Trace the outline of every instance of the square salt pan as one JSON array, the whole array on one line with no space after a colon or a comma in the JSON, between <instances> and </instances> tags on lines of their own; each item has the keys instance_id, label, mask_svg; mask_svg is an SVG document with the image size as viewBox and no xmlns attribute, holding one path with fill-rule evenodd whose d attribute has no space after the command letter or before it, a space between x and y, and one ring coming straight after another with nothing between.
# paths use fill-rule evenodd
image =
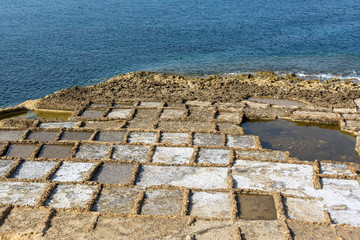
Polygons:
<instances>
[{"instance_id":1,"label":"square salt pan","mask_svg":"<svg viewBox=\"0 0 360 240\"><path fill-rule=\"evenodd\" d=\"M61 140L72 141L89 140L93 133L94 132L90 132L74 131L65 131L62 135L60 139Z\"/></svg>"},{"instance_id":2,"label":"square salt pan","mask_svg":"<svg viewBox=\"0 0 360 240\"><path fill-rule=\"evenodd\" d=\"M144 203L143 203L141 211L141 214L150 215L178 215L181 213L181 209L183 197L183 194L181 190L156 189L150 189L146 191Z\"/></svg>"},{"instance_id":3,"label":"square salt pan","mask_svg":"<svg viewBox=\"0 0 360 240\"><path fill-rule=\"evenodd\" d=\"M193 148L183 147L156 147L155 150L152 160L154 161L152 162L159 162L171 164L182 164L189 163L194 150Z\"/></svg>"},{"instance_id":4,"label":"square salt pan","mask_svg":"<svg viewBox=\"0 0 360 240\"><path fill-rule=\"evenodd\" d=\"M11 144L8 148L7 153L6 151L6 156L13 157L17 157L26 159L31 157L33 152L37 146L38 145L32 144Z\"/></svg>"},{"instance_id":5,"label":"square salt pan","mask_svg":"<svg viewBox=\"0 0 360 240\"><path fill-rule=\"evenodd\" d=\"M230 202L229 193L219 192L208 193L206 192L194 192L190 199L191 204L190 207L190 215L195 216L211 218L215 217L220 218L231 218L231 206Z\"/></svg>"},{"instance_id":6,"label":"square salt pan","mask_svg":"<svg viewBox=\"0 0 360 240\"><path fill-rule=\"evenodd\" d=\"M123 131L101 131L96 137L96 141L105 142L122 142L124 138L125 132Z\"/></svg>"},{"instance_id":7,"label":"square salt pan","mask_svg":"<svg viewBox=\"0 0 360 240\"><path fill-rule=\"evenodd\" d=\"M253 220L277 220L277 214L274 200L273 196L269 195L251 194L241 193L237 193L237 197L239 213L239 217L242 219Z\"/></svg>"},{"instance_id":8,"label":"square salt pan","mask_svg":"<svg viewBox=\"0 0 360 240\"><path fill-rule=\"evenodd\" d=\"M96 186L86 185L58 185L54 190L52 194L48 200L47 199L46 206L48 206L58 208L66 208L81 207L85 207L87 203L90 199L94 190L95 190Z\"/></svg>"},{"instance_id":9,"label":"square salt pan","mask_svg":"<svg viewBox=\"0 0 360 240\"><path fill-rule=\"evenodd\" d=\"M184 113L184 111L183 110L175 109L164 109L162 113L160 118L165 119L178 119L182 118L182 117Z\"/></svg>"},{"instance_id":10,"label":"square salt pan","mask_svg":"<svg viewBox=\"0 0 360 240\"><path fill-rule=\"evenodd\" d=\"M204 163L223 164L229 164L230 152L229 150L219 149L208 149L200 148L199 153L198 151L197 162L200 163Z\"/></svg>"},{"instance_id":11,"label":"square salt pan","mask_svg":"<svg viewBox=\"0 0 360 240\"><path fill-rule=\"evenodd\" d=\"M22 139L23 136L25 132L24 130L0 130L0 141L14 141Z\"/></svg>"},{"instance_id":12,"label":"square salt pan","mask_svg":"<svg viewBox=\"0 0 360 240\"><path fill-rule=\"evenodd\" d=\"M46 158L66 158L70 156L72 149L73 146L69 145L54 145L46 144L44 145L43 145L39 154L39 157Z\"/></svg>"},{"instance_id":13,"label":"square salt pan","mask_svg":"<svg viewBox=\"0 0 360 240\"><path fill-rule=\"evenodd\" d=\"M131 181L134 169L135 164L128 164L108 163L104 163L99 170L93 180L101 183L112 184L129 184Z\"/></svg>"},{"instance_id":14,"label":"square salt pan","mask_svg":"<svg viewBox=\"0 0 360 240\"><path fill-rule=\"evenodd\" d=\"M322 161L320 164L320 173L324 174L328 174L330 175L334 174L341 175L352 175L351 171L348 168L345 164L324 163Z\"/></svg>"},{"instance_id":15,"label":"square salt pan","mask_svg":"<svg viewBox=\"0 0 360 240\"><path fill-rule=\"evenodd\" d=\"M92 119L96 119L101 117L103 113L103 111L87 110L81 114L81 117L86 117Z\"/></svg>"},{"instance_id":16,"label":"square salt pan","mask_svg":"<svg viewBox=\"0 0 360 240\"><path fill-rule=\"evenodd\" d=\"M119 160L132 161L132 160L140 162L145 162L147 158L148 150L149 152L149 147L145 146L127 145L115 145L114 147L114 151L112 157L114 159Z\"/></svg>"},{"instance_id":17,"label":"square salt pan","mask_svg":"<svg viewBox=\"0 0 360 240\"><path fill-rule=\"evenodd\" d=\"M103 104L91 103L90 107L108 107L111 106L107 104Z\"/></svg>"},{"instance_id":18,"label":"square salt pan","mask_svg":"<svg viewBox=\"0 0 360 240\"><path fill-rule=\"evenodd\" d=\"M326 207L330 214L331 219L340 224L349 224L353 226L360 227L360 188L359 184L357 180L338 179L330 178L322 178L322 182L323 188L318 191L318 196L323 198L322 202Z\"/></svg>"},{"instance_id":19,"label":"square salt pan","mask_svg":"<svg viewBox=\"0 0 360 240\"><path fill-rule=\"evenodd\" d=\"M222 135L218 134L211 134L195 133L193 141L194 145L206 145L217 146L221 146L223 141L223 139Z\"/></svg>"},{"instance_id":20,"label":"square salt pan","mask_svg":"<svg viewBox=\"0 0 360 240\"><path fill-rule=\"evenodd\" d=\"M14 163L16 161L8 160L0 160L0 177L4 176Z\"/></svg>"},{"instance_id":21,"label":"square salt pan","mask_svg":"<svg viewBox=\"0 0 360 240\"><path fill-rule=\"evenodd\" d=\"M47 185L46 183L37 183L17 182L0 182L0 203L5 204L12 204L25 205L34 206L39 199L42 193L45 189Z\"/></svg>"},{"instance_id":22,"label":"square salt pan","mask_svg":"<svg viewBox=\"0 0 360 240\"><path fill-rule=\"evenodd\" d=\"M234 167L232 169L232 176L233 176L236 188L253 189L264 191L276 191L288 194L292 194L298 196L307 196L312 195L315 190L313 187L313 170L312 166L301 164L292 164L282 163L264 162L241 160L236 160Z\"/></svg>"},{"instance_id":23,"label":"square salt pan","mask_svg":"<svg viewBox=\"0 0 360 240\"><path fill-rule=\"evenodd\" d=\"M255 148L256 146L255 136L247 136L231 135L227 135L227 144L225 144L229 147L240 148Z\"/></svg>"},{"instance_id":24,"label":"square salt pan","mask_svg":"<svg viewBox=\"0 0 360 240\"><path fill-rule=\"evenodd\" d=\"M109 113L108 112L107 117L112 118L125 118L129 117L130 113L131 113L132 109L114 109Z\"/></svg>"},{"instance_id":25,"label":"square salt pan","mask_svg":"<svg viewBox=\"0 0 360 240\"><path fill-rule=\"evenodd\" d=\"M324 214L324 210L322 207L322 203L317 199L304 199L290 198L286 198L285 197L284 202L286 213L288 218L294 219L302 221L306 221L323 222L325 219Z\"/></svg>"},{"instance_id":26,"label":"square salt pan","mask_svg":"<svg viewBox=\"0 0 360 240\"><path fill-rule=\"evenodd\" d=\"M97 200L96 204L93 209L94 211L103 212L111 212L116 213L131 214L135 205L135 201L139 193L137 190L129 188L114 188L104 187L102 190L98 200Z\"/></svg>"},{"instance_id":27,"label":"square salt pan","mask_svg":"<svg viewBox=\"0 0 360 240\"><path fill-rule=\"evenodd\" d=\"M162 143L179 144L187 144L189 141L189 134L187 133L170 133L164 132L162 133L161 134L161 138L160 142Z\"/></svg>"},{"instance_id":28,"label":"square salt pan","mask_svg":"<svg viewBox=\"0 0 360 240\"><path fill-rule=\"evenodd\" d=\"M237 150L236 152L236 156L239 157L250 157L260 159L267 159L283 161L286 159L286 155L285 152L275 151L241 151Z\"/></svg>"},{"instance_id":29,"label":"square salt pan","mask_svg":"<svg viewBox=\"0 0 360 240\"><path fill-rule=\"evenodd\" d=\"M160 102L141 102L139 106L144 107L161 107L164 105Z\"/></svg>"},{"instance_id":30,"label":"square salt pan","mask_svg":"<svg viewBox=\"0 0 360 240\"><path fill-rule=\"evenodd\" d=\"M23 179L39 179L44 178L47 173L56 165L56 162L43 162L27 161L22 163L21 164L18 168L17 168L12 177L12 178Z\"/></svg>"},{"instance_id":31,"label":"square salt pan","mask_svg":"<svg viewBox=\"0 0 360 240\"><path fill-rule=\"evenodd\" d=\"M53 175L52 180L64 182L69 181L83 181L87 175L89 171L95 164L95 163L72 162L71 162L63 162L62 164L55 174Z\"/></svg>"},{"instance_id":32,"label":"square salt pan","mask_svg":"<svg viewBox=\"0 0 360 240\"><path fill-rule=\"evenodd\" d=\"M56 137L57 137L58 133L57 131L32 131L28 137L27 139L42 141L55 141Z\"/></svg>"},{"instance_id":33,"label":"square salt pan","mask_svg":"<svg viewBox=\"0 0 360 240\"><path fill-rule=\"evenodd\" d=\"M109 146L103 145L87 145L83 144L85 145L81 145L78 151L75 156L76 158L85 159L106 159L107 156L109 151Z\"/></svg>"},{"instance_id":34,"label":"square salt pan","mask_svg":"<svg viewBox=\"0 0 360 240\"><path fill-rule=\"evenodd\" d=\"M38 126L41 128L75 128L77 124L77 122L48 122L46 123L42 123Z\"/></svg>"},{"instance_id":35,"label":"square salt pan","mask_svg":"<svg viewBox=\"0 0 360 240\"><path fill-rule=\"evenodd\" d=\"M169 185L183 187L193 188L214 189L220 189L228 187L227 180L227 168L203 167L167 166L142 166L138 178L137 185L144 186L148 186Z\"/></svg>"},{"instance_id":36,"label":"square salt pan","mask_svg":"<svg viewBox=\"0 0 360 240\"><path fill-rule=\"evenodd\" d=\"M130 134L128 140L129 143L155 143L157 137L157 133L153 132L130 132Z\"/></svg>"}]
</instances>

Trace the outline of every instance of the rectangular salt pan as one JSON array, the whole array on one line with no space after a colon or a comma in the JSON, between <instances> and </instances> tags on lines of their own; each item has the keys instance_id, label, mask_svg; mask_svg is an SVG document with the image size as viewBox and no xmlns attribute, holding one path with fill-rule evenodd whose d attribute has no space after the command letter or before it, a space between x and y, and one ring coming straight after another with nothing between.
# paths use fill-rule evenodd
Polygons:
<instances>
[{"instance_id":1,"label":"rectangular salt pan","mask_svg":"<svg viewBox=\"0 0 360 240\"><path fill-rule=\"evenodd\" d=\"M24 130L0 130L0 141L13 141L20 140L23 136L25 132Z\"/></svg>"},{"instance_id":2,"label":"rectangular salt pan","mask_svg":"<svg viewBox=\"0 0 360 240\"><path fill-rule=\"evenodd\" d=\"M52 180L65 182L66 181L83 181L87 175L89 171L95 164L95 163L74 162L63 162L59 169L57 171L52 177Z\"/></svg>"},{"instance_id":3,"label":"rectangular salt pan","mask_svg":"<svg viewBox=\"0 0 360 240\"><path fill-rule=\"evenodd\" d=\"M191 205L191 210L190 215L195 216L211 218L215 217L220 218L231 218L231 206L230 202L229 193L219 192L210 193L204 192L194 192L191 197L190 201Z\"/></svg>"},{"instance_id":4,"label":"rectangular salt pan","mask_svg":"<svg viewBox=\"0 0 360 240\"><path fill-rule=\"evenodd\" d=\"M193 148L183 147L184 148L178 147L156 147L155 150L152 160L154 162L159 162L171 164L185 164L190 162L190 159L194 151L194 149Z\"/></svg>"},{"instance_id":5,"label":"rectangular salt pan","mask_svg":"<svg viewBox=\"0 0 360 240\"><path fill-rule=\"evenodd\" d=\"M144 186L148 186L169 185L183 187L193 188L214 189L220 189L228 187L227 180L227 168L206 167L193 167L177 166L179 167L171 166L142 166L140 170L138 178L137 185Z\"/></svg>"},{"instance_id":6,"label":"rectangular salt pan","mask_svg":"<svg viewBox=\"0 0 360 240\"><path fill-rule=\"evenodd\" d=\"M21 179L39 179L44 178L49 171L56 165L56 162L41 162L31 161L27 161L25 162L24 162L17 168L12 177L14 178Z\"/></svg>"},{"instance_id":7,"label":"rectangular salt pan","mask_svg":"<svg viewBox=\"0 0 360 240\"><path fill-rule=\"evenodd\" d=\"M108 212L128 214L132 213L135 203L135 201L139 193L137 190L126 188L115 188L104 187L102 190L98 200L97 200L96 204L93 209L94 211L103 212Z\"/></svg>"},{"instance_id":8,"label":"rectangular salt pan","mask_svg":"<svg viewBox=\"0 0 360 240\"><path fill-rule=\"evenodd\" d=\"M48 206L58 208L66 208L81 207L85 207L87 203L90 199L92 194L96 187L97 186L85 185L58 185L54 190L52 194L48 200L47 199L46 206Z\"/></svg>"},{"instance_id":9,"label":"rectangular salt pan","mask_svg":"<svg viewBox=\"0 0 360 240\"><path fill-rule=\"evenodd\" d=\"M41 123L39 126L41 128L72 128L76 127L77 123L78 122L49 122L45 123Z\"/></svg>"},{"instance_id":10,"label":"rectangular salt pan","mask_svg":"<svg viewBox=\"0 0 360 240\"><path fill-rule=\"evenodd\" d=\"M247 136L231 135L227 135L227 146L237 148L255 148L256 146L255 136Z\"/></svg>"},{"instance_id":11,"label":"rectangular salt pan","mask_svg":"<svg viewBox=\"0 0 360 240\"><path fill-rule=\"evenodd\" d=\"M232 172L236 188L253 189L264 191L276 191L288 194L293 194L299 196L308 196L315 190L313 186L313 170L312 166L303 164L295 164L281 163L265 162L241 160L236 160Z\"/></svg>"},{"instance_id":12,"label":"rectangular salt pan","mask_svg":"<svg viewBox=\"0 0 360 240\"><path fill-rule=\"evenodd\" d=\"M83 144L85 145L81 145L78 151L75 156L76 158L85 159L104 159L106 158L109 151L109 146L103 145L87 145Z\"/></svg>"},{"instance_id":13,"label":"rectangular salt pan","mask_svg":"<svg viewBox=\"0 0 360 240\"><path fill-rule=\"evenodd\" d=\"M0 182L0 203L5 204L12 204L25 205L34 206L39 199L42 193L45 189L47 185L46 183L37 183L17 182Z\"/></svg>"},{"instance_id":14,"label":"rectangular salt pan","mask_svg":"<svg viewBox=\"0 0 360 240\"><path fill-rule=\"evenodd\" d=\"M143 203L141 211L141 214L148 215L179 215L181 211L181 207L183 198L183 194L181 190L154 189L150 189L146 191L144 203Z\"/></svg>"}]
</instances>

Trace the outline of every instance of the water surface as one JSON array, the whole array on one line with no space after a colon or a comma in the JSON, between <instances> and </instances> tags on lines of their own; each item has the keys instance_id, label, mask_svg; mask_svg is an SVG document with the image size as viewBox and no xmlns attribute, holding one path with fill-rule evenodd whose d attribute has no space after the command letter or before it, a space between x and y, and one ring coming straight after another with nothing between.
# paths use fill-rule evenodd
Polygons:
<instances>
[{"instance_id":1,"label":"water surface","mask_svg":"<svg viewBox=\"0 0 360 240\"><path fill-rule=\"evenodd\" d=\"M292 157L300 158L300 160L313 161L317 159L320 160L332 160L342 162L351 162L360 163L359 159L355 151L355 146L356 138L353 136L340 131L340 127L338 125L334 125L310 123L297 123L279 119L274 121L247 121L242 125L246 134L253 134L259 136L262 144L263 148L286 151L289 151Z\"/></svg>"},{"instance_id":2,"label":"water surface","mask_svg":"<svg viewBox=\"0 0 360 240\"><path fill-rule=\"evenodd\" d=\"M309 74L319 77L329 77L338 75L358 77L360 66L360 0L305 0L301 1L289 0L242 0L207 1L179 0L106 0L102 1L88 0L69 1L65 0L41 1L2 0L0 10L0 83L1 89L0 106L13 105L29 99L38 98L63 88L75 85L83 86L103 81L112 76L126 72L144 70L202 75L219 73L252 72L263 70Z\"/></svg>"}]
</instances>

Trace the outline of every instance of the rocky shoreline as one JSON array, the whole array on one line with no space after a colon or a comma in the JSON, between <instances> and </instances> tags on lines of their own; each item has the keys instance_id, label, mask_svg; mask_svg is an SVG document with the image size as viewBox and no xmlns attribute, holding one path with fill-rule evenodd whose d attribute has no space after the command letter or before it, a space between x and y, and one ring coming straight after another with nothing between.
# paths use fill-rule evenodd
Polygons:
<instances>
[{"instance_id":1,"label":"rocky shoreline","mask_svg":"<svg viewBox=\"0 0 360 240\"><path fill-rule=\"evenodd\" d=\"M253 75L249 74L229 76L212 75L203 78L195 77L186 77L179 75L171 75L163 73L143 72L122 74L114 77L105 82L90 86L84 87L75 86L55 92L40 99L27 101L19 105L19 108L24 107L28 109L42 109L73 110L75 106L85 101L108 102L114 99L144 99L158 101L182 102L185 100L193 100L219 102L239 102L250 97L269 97L281 99L291 99L313 104L318 106L327 107L356 108L353 100L360 97L360 84L347 80L343 81L338 79L334 79L330 81L310 80L306 80L299 78L294 74L280 76L272 72L259 72Z\"/></svg>"}]
</instances>

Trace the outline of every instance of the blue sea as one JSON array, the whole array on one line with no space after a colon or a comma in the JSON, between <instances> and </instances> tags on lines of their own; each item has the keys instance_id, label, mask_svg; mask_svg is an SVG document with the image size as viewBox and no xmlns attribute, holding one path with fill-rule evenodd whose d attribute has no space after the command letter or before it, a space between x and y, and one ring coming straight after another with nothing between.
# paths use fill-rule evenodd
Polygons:
<instances>
[{"instance_id":1,"label":"blue sea","mask_svg":"<svg viewBox=\"0 0 360 240\"><path fill-rule=\"evenodd\" d=\"M281 74L294 72L300 75L326 79L334 76L360 78L360 0L352 0L202 0L71 0L0 0L0 107L12 106L28 99L34 99L73 85L84 86L98 83L118 74L134 71L153 71L197 75L240 73L247 73L262 70L276 71Z\"/></svg>"}]
</instances>

